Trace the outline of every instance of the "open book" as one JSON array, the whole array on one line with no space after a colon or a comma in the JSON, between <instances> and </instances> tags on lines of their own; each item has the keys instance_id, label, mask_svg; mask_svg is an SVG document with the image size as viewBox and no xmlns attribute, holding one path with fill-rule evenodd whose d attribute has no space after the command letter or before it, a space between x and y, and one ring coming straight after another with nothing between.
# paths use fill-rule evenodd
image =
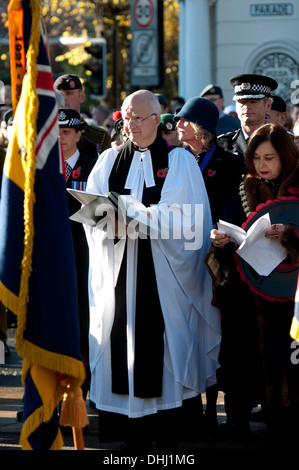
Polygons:
<instances>
[{"instance_id":1,"label":"open book","mask_svg":"<svg viewBox=\"0 0 299 470\"><path fill-rule=\"evenodd\" d=\"M70 219L91 226L101 226L101 221L106 218L107 213L114 213L119 221L123 222L127 225L133 220L139 224L139 231L147 234L149 229L156 231L158 227L154 227L151 219L148 214L147 208L139 201L134 197L130 195L120 195L115 192L110 192L103 195L86 192L67 188L67 191L74 197L83 204L80 210L71 216Z\"/></svg>"},{"instance_id":2,"label":"open book","mask_svg":"<svg viewBox=\"0 0 299 470\"><path fill-rule=\"evenodd\" d=\"M264 276L268 276L287 256L287 251L278 240L270 239L265 237L265 233L271 226L269 212L255 221L247 232L241 228L233 224L220 220L217 225L220 232L229 235L231 240L238 245L240 245L237 252L248 264L254 268L257 273Z\"/></svg>"}]
</instances>

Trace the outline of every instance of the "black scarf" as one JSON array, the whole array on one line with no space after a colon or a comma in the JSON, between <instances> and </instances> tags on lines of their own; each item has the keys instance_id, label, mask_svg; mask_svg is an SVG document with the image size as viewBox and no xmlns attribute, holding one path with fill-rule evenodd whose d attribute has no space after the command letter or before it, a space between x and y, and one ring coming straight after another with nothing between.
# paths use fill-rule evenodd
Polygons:
<instances>
[{"instance_id":1,"label":"black scarf","mask_svg":"<svg viewBox=\"0 0 299 470\"><path fill-rule=\"evenodd\" d=\"M273 180L262 179L267 184L271 191L274 199L278 197L279 189L281 185L282 181L282 177L280 175L275 181Z\"/></svg>"},{"instance_id":2,"label":"black scarf","mask_svg":"<svg viewBox=\"0 0 299 470\"><path fill-rule=\"evenodd\" d=\"M149 239L138 239L137 279L135 342L134 385L134 395L143 398L159 397L162 393L163 360L164 352L164 322L160 304L154 267ZM123 259L115 291L115 316L111 336L112 393L129 394L127 364L126 305L126 249ZM155 141L148 147L151 152L153 169L156 186L148 188L144 187L142 203L148 207L159 202L165 178L157 176L158 171L168 167L168 150L167 143L159 132ZM109 190L122 194L127 194L131 191L124 189L125 184L134 153L134 146L129 140L120 151L111 172L109 180Z\"/></svg>"},{"instance_id":3,"label":"black scarf","mask_svg":"<svg viewBox=\"0 0 299 470\"><path fill-rule=\"evenodd\" d=\"M168 154L169 150L167 144L160 131L159 131L155 140L148 148L151 153L153 170L156 186L148 188L144 187L142 202L147 208L152 204L157 204L160 198L161 191L165 178L157 176L158 171L168 167ZM111 172L109 180L109 191L114 191L120 194L129 194L131 190L125 189L125 184L136 146L129 140L120 150Z\"/></svg>"}]
</instances>

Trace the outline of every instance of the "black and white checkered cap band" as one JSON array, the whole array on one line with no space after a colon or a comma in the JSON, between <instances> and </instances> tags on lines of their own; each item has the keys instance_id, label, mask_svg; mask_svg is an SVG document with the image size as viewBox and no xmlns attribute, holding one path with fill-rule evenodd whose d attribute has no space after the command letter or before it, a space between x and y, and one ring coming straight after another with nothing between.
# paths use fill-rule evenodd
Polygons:
<instances>
[{"instance_id":1,"label":"black and white checkered cap band","mask_svg":"<svg viewBox=\"0 0 299 470\"><path fill-rule=\"evenodd\" d=\"M236 85L234 91L236 92L235 93L247 91L250 92L254 92L258 93L269 94L271 93L271 89L270 87L266 85L256 84L251 85L246 83L242 83L241 85Z\"/></svg>"},{"instance_id":2,"label":"black and white checkered cap band","mask_svg":"<svg viewBox=\"0 0 299 470\"><path fill-rule=\"evenodd\" d=\"M59 124L62 125L67 125L71 127L73 126L77 126L81 124L82 124L80 120L76 118L70 118L72 119L64 120L65 121L59 120Z\"/></svg>"},{"instance_id":3,"label":"black and white checkered cap band","mask_svg":"<svg viewBox=\"0 0 299 470\"><path fill-rule=\"evenodd\" d=\"M235 95L233 99L235 101L249 99L262 99L270 95L271 91L271 89L269 86L260 84L255 84L251 85L250 83L243 83L239 85L236 85L234 89L235 93Z\"/></svg>"}]
</instances>

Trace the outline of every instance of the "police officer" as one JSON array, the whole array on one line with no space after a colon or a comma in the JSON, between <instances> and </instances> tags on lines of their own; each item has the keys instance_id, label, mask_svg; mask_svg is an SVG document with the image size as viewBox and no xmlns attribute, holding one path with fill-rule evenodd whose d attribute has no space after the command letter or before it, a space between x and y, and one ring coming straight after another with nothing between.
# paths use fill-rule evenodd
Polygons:
<instances>
[{"instance_id":1,"label":"police officer","mask_svg":"<svg viewBox=\"0 0 299 470\"><path fill-rule=\"evenodd\" d=\"M66 168L66 187L74 189L85 190L88 177L96 162L97 161L82 148L82 141L81 134L84 127L79 114L76 110L69 108L60 108L58 116L59 135L62 152ZM77 288L79 317L80 337L80 350L85 368L86 378L82 386L84 398L86 397L89 386L90 376L88 352L89 348L88 342L89 322L88 274L89 266L89 251L83 225L71 220L72 239L73 240L76 266ZM68 193L67 195L69 214L72 215L80 209L81 203Z\"/></svg>"},{"instance_id":2,"label":"police officer","mask_svg":"<svg viewBox=\"0 0 299 470\"><path fill-rule=\"evenodd\" d=\"M57 78L54 84L54 89L59 91L64 95L65 107L74 109L80 114L80 108L85 99L85 93L80 78L76 75L70 74L66 74ZM84 152L90 155L94 155L96 159L98 155L111 146L111 140L109 132L103 127L89 125L81 118L82 123L84 123L82 134L84 145Z\"/></svg>"},{"instance_id":3,"label":"police officer","mask_svg":"<svg viewBox=\"0 0 299 470\"><path fill-rule=\"evenodd\" d=\"M272 103L271 98L271 92L275 90L278 85L276 81L269 77L261 75L251 74L243 74L234 76L230 79L230 83L234 89L234 96L233 100L236 101L236 110L242 127L235 131L219 136L226 149L238 155L244 161L244 156L247 146L247 142L249 138L254 131L265 123L265 115L271 108ZM244 162L244 171L246 170Z\"/></svg>"}]
</instances>

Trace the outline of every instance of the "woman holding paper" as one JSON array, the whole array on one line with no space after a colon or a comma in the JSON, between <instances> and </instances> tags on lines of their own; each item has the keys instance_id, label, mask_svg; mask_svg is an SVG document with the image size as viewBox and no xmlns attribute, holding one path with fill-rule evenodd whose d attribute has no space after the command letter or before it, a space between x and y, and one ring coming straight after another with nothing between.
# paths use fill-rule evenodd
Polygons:
<instances>
[{"instance_id":1,"label":"woman holding paper","mask_svg":"<svg viewBox=\"0 0 299 470\"><path fill-rule=\"evenodd\" d=\"M292 340L289 335L294 309L294 299L287 300L280 297L283 282L275 285L276 297L269 297L251 286L254 294L258 318L260 352L265 386L265 401L263 405L268 430L270 438L289 441L295 437L295 427L299 417L299 378L298 369L293 358ZM270 201L275 201L279 198L288 198L293 201L299 200L299 151L285 129L279 125L270 123L261 127L251 136L245 158L248 173L240 187L240 194L236 213L240 219L235 221L239 225L262 203L267 203L271 214ZM282 223L271 224L265 235L268 239L277 240L286 248L287 257L284 263L297 263L299 252L299 231ZM221 253L218 259L225 260L224 254L231 244L229 236L215 229L211 233L212 246L219 248Z\"/></svg>"}]
</instances>

